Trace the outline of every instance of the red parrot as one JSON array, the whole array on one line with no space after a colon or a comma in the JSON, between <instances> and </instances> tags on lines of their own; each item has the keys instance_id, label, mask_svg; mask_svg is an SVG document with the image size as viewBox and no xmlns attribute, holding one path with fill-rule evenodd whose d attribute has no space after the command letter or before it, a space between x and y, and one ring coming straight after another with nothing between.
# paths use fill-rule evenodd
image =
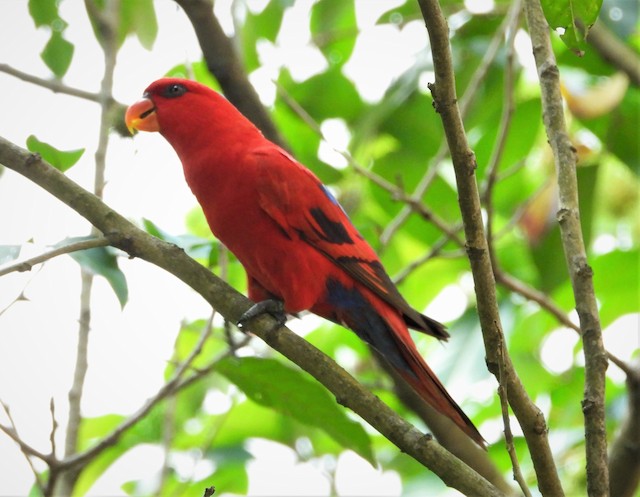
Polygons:
<instances>
[{"instance_id":1,"label":"red parrot","mask_svg":"<svg viewBox=\"0 0 640 497\"><path fill-rule=\"evenodd\" d=\"M202 208L213 234L232 251L247 271L249 298L257 303L240 319L241 324L261 313L270 312L285 322L284 316L307 310L353 330L360 338L375 348L426 402L449 418L479 445L484 446L484 440L473 424L451 397L418 352L407 328L411 328L442 340L449 336L443 325L413 309L400 294L390 279L375 252L359 233L334 197L313 173L268 139L225 98L208 87L189 80L166 78L155 81L147 88L142 99L127 108L125 120L130 130L159 131L174 148L182 163L186 180Z\"/></svg>"}]
</instances>

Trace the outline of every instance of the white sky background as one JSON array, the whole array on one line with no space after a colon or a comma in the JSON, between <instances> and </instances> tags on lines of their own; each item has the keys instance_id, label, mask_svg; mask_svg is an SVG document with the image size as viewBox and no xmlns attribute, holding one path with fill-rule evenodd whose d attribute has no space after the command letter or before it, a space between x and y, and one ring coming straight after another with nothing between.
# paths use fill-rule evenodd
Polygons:
<instances>
[{"instance_id":1,"label":"white sky background","mask_svg":"<svg viewBox=\"0 0 640 497\"><path fill-rule=\"evenodd\" d=\"M0 312L24 290L28 301L16 303L0 316L0 400L9 405L22 437L46 454L51 424L48 400L55 398L57 418L64 427L68 392L74 368L80 281L78 264L64 255L27 273L14 273L0 280ZM202 317L210 312L205 301L169 274L139 260L120 260L129 285L129 302L122 312L110 286L99 276L94 282L89 367L82 408L84 416L133 412L163 384L163 373L181 321ZM185 215L195 204L173 151L160 135L140 133L133 141L112 135L107 160L106 203L131 219L149 218L169 233L183 234ZM93 183L93 154L98 141L99 105L69 96L59 95L0 73L0 135L23 147L30 133L62 150L87 148L80 162L66 174L91 191ZM33 239L20 258L37 255L66 237L86 235L90 226L69 208L12 171L5 171L0 183L0 244L20 244ZM388 0L358 0L358 17L363 33L345 70L368 100L379 98L394 76L413 64L415 53L426 49L426 33L420 23L413 23L402 29L372 26L379 11L390 8ZM159 32L153 51L145 51L134 38L128 39L118 55L114 87L114 97L125 104L139 99L145 87L178 63L201 60L201 52L187 18L172 0L156 1ZM328 481L313 463L297 463L291 450L268 441L254 441L248 446L257 459L250 464L250 495L329 493ZM0 0L0 62L45 79L52 75L38 56L50 36L47 29L36 31L24 1ZM69 86L98 92L103 70L102 55L80 1L62 1L59 13L69 24L64 36L76 45L73 61L64 81ZM285 63L300 80L323 68L323 57L308 45L308 33L303 29L277 45L262 45L259 52L267 66L251 76L266 104L274 93L270 80ZM401 495L401 482L395 473L381 473L349 452L339 458L336 483L340 495ZM139 447L115 464L91 491L91 495L123 495L119 485L160 468L163 454L155 447ZM0 496L27 494L34 477L13 442L0 433ZM287 20L289 26L305 26L311 0L302 0ZM575 336L560 332L549 339L549 350L561 342L570 350ZM229 1L216 0L217 10L230 30ZM287 471L287 489L273 487L282 471ZM58 430L58 447L62 446L64 429ZM0 422L7 424L6 416L0 413ZM436 319L453 319L433 314Z\"/></svg>"}]
</instances>

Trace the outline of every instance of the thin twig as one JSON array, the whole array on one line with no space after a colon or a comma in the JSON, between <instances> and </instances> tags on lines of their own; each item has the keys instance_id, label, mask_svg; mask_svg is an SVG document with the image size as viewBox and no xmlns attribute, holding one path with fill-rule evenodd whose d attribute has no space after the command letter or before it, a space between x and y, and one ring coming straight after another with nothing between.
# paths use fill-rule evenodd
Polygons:
<instances>
[{"instance_id":1,"label":"thin twig","mask_svg":"<svg viewBox=\"0 0 640 497\"><path fill-rule=\"evenodd\" d=\"M0 63L0 72L13 76L24 81L44 88L56 93L64 94L76 97L92 102L101 103L101 97L99 93L95 93L71 87L58 80L51 80L37 77L14 68L5 63ZM123 116L127 106L117 101L111 96L109 96L109 104L113 110L114 119L111 124L114 130L124 137L130 137L131 135L124 124Z\"/></svg>"},{"instance_id":2,"label":"thin twig","mask_svg":"<svg viewBox=\"0 0 640 497\"><path fill-rule=\"evenodd\" d=\"M482 194L486 212L487 221L486 225L487 235L487 244L495 275L499 267L497 256L494 246L494 210L493 198L494 188L498 178L498 169L510 129L515 104L514 99L515 46L514 45L516 30L522 8L522 0L516 0L511 5L509 13L512 28L507 32L506 51L506 61L504 75L503 103L496 141L487 166L486 182ZM504 341L500 339L498 356L499 362L499 395L503 421L506 446L511 462L514 479L520 487L525 497L532 497L522 473L513 441L513 436L510 424L508 400L508 384L505 380L505 356Z\"/></svg>"},{"instance_id":3,"label":"thin twig","mask_svg":"<svg viewBox=\"0 0 640 497\"><path fill-rule=\"evenodd\" d=\"M502 112L499 124L497 137L487 166L486 183L482 193L487 217L487 232L488 246L494 267L497 261L494 248L493 225L494 218L493 203L493 192L498 176L498 170L509 133L515 106L514 95L515 48L514 44L516 31L515 26L518 22L522 8L522 0L517 0L511 3L510 15L513 19L513 28L507 32L506 51L506 61L504 75L503 102Z\"/></svg>"},{"instance_id":4,"label":"thin twig","mask_svg":"<svg viewBox=\"0 0 640 497\"><path fill-rule=\"evenodd\" d=\"M40 491L44 494L45 485L40 475L35 468L30 456L36 457L46 461L46 460L39 456L43 455L25 443L18 433L16 425L9 408L4 402L0 401L0 404L5 412L10 424L9 428L3 425L0 425L0 429L4 432L17 443L29 466L34 476L37 485ZM53 453L49 457L53 459L55 458L55 454Z\"/></svg>"},{"instance_id":5,"label":"thin twig","mask_svg":"<svg viewBox=\"0 0 640 497\"><path fill-rule=\"evenodd\" d=\"M33 266L47 261L61 255L94 248L107 246L109 243L107 238L103 237L98 237L71 243L54 249L29 259L8 266L0 270L0 277L13 272L24 272L32 270Z\"/></svg>"},{"instance_id":6,"label":"thin twig","mask_svg":"<svg viewBox=\"0 0 640 497\"><path fill-rule=\"evenodd\" d=\"M120 21L120 0L112 0L106 3L104 10L100 10L91 0L85 0L85 7L90 11L100 33L105 65L99 96L99 102L101 106L101 116L97 147L95 152L94 193L98 198L102 198L105 182L106 156L109 140L113 79L118 48L117 41L118 26ZM72 384L68 394L69 408L65 439L64 459L71 457L78 452L80 428L82 421L81 405L85 382L89 366L88 356L91 327L91 299L94 277L93 273L81 267L80 313L76 359ZM61 471L53 491L57 495L71 495L83 466L78 466ZM99 230L92 226L90 235L99 236Z\"/></svg>"},{"instance_id":7,"label":"thin twig","mask_svg":"<svg viewBox=\"0 0 640 497\"><path fill-rule=\"evenodd\" d=\"M576 168L576 154L567 131L560 87L559 71L551 45L550 31L539 0L525 0L525 11L541 88L542 116L549 143L553 152L559 188L559 210L557 215L563 248L568 268L580 324L585 361L585 391L582 406L585 424L587 471L587 491L590 496L606 496L609 491L609 482L607 458L607 437L605 419L605 379L608 362L602 339L602 333L593 283L593 272L588 263L580 222Z\"/></svg>"},{"instance_id":8,"label":"thin twig","mask_svg":"<svg viewBox=\"0 0 640 497\"><path fill-rule=\"evenodd\" d=\"M82 452L60 461L60 467L68 468L83 464L93 459L105 450L115 445L122 436L149 413L159 402L189 386L194 382L211 373L217 364L226 357L232 355L232 351L228 350L213 360L203 368L192 368L191 364L201 352L204 344L209 335L206 333L202 333L196 345L190 354L173 374L171 379L162 386L155 395L146 401L138 410L125 420L109 434L102 438L97 444ZM244 346L251 339L247 337L246 341L239 342L237 348ZM187 378L183 379L184 374L191 369L195 372Z\"/></svg>"},{"instance_id":9,"label":"thin twig","mask_svg":"<svg viewBox=\"0 0 640 497\"><path fill-rule=\"evenodd\" d=\"M531 301L536 303L543 309L557 319L558 322L567 328L571 329L580 334L581 332L580 327L570 319L568 315L546 294L532 287L510 274L505 272L500 268L496 267L494 272L497 283ZM606 353L609 360L628 376L633 374L633 368L627 363L608 351Z\"/></svg>"},{"instance_id":10,"label":"thin twig","mask_svg":"<svg viewBox=\"0 0 640 497\"><path fill-rule=\"evenodd\" d=\"M4 63L0 63L0 72L8 74L24 81L41 87L49 90L55 93L61 93L98 103L100 102L100 94L87 91L67 86L59 80L51 80L37 77L14 68Z\"/></svg>"},{"instance_id":11,"label":"thin twig","mask_svg":"<svg viewBox=\"0 0 640 497\"><path fill-rule=\"evenodd\" d=\"M511 462L514 479L520 487L525 497L532 497L522 473L518 460L514 444L513 434L511 428L509 413L508 396L507 390L508 384L503 377L505 373L504 346L504 342L500 342L500 347L498 355L501 358L499 362L499 376L500 378L498 390L502 414L506 446Z\"/></svg>"},{"instance_id":12,"label":"thin twig","mask_svg":"<svg viewBox=\"0 0 640 497\"><path fill-rule=\"evenodd\" d=\"M0 309L0 316L1 316L6 312L14 305L18 302L21 301L26 301L28 300L24 293L26 286L25 286L18 296L17 296L8 304L4 308Z\"/></svg>"},{"instance_id":13,"label":"thin twig","mask_svg":"<svg viewBox=\"0 0 640 497\"><path fill-rule=\"evenodd\" d=\"M627 375L626 381L628 396L626 417L611 444L611 450L609 455L610 487L611 497L627 497L638 496L637 491L640 484L640 361L636 359L635 363L629 366L630 371Z\"/></svg>"},{"instance_id":14,"label":"thin twig","mask_svg":"<svg viewBox=\"0 0 640 497\"><path fill-rule=\"evenodd\" d=\"M52 424L50 435L50 441L51 453L54 458L57 452L56 445L56 441L55 439L57 430L59 425L58 424L55 413L55 402L53 396L50 400L50 409Z\"/></svg>"},{"instance_id":15,"label":"thin twig","mask_svg":"<svg viewBox=\"0 0 640 497\"><path fill-rule=\"evenodd\" d=\"M452 239L448 235L441 238L431 246L431 249L422 257L414 261L408 265L399 273L393 278L394 283L398 285L404 281L410 274L436 256L442 256L442 250L447 243ZM452 230L453 232L457 232L462 229L462 225L458 223ZM461 257L465 255L462 251L458 255ZM458 244L459 247L463 247L463 245Z\"/></svg>"},{"instance_id":16,"label":"thin twig","mask_svg":"<svg viewBox=\"0 0 640 497\"><path fill-rule=\"evenodd\" d=\"M473 75L459 103L460 114L463 122L474 102L482 81L486 76L497 55L502 44L505 33L517 31L518 13L520 9L512 5L500 26L493 37L482 60ZM440 165L448 152L447 142L442 142L438 151L431 161L426 173L419 182L411 197L418 201L422 199L431 184L437 176ZM412 210L405 206L400 212L387 226L381 235L380 240L383 246L388 244L391 238L407 219Z\"/></svg>"},{"instance_id":17,"label":"thin twig","mask_svg":"<svg viewBox=\"0 0 640 497\"><path fill-rule=\"evenodd\" d=\"M456 87L449 38L449 29L437 0L419 0L420 8L428 31L434 63L435 84L429 85L433 95L435 109L441 117L452 159L457 184L460 209L463 221L468 256L474 280L477 306L489 369L500 381L498 367L500 360L497 356L499 344L504 338L497 300L495 280L482 219L482 212L475 174L476 166L475 157L469 146L457 104ZM562 496L563 492L547 436L546 422L542 413L528 395L506 351L504 355L504 372L502 376L508 388L509 403L523 430L538 477L539 487L543 496Z\"/></svg>"}]
</instances>

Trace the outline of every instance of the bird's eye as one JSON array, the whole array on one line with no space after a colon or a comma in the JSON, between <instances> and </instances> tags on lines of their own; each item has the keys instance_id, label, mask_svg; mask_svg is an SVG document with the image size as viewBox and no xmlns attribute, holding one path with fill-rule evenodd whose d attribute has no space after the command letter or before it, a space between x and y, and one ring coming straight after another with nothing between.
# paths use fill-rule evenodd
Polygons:
<instances>
[{"instance_id":1,"label":"bird's eye","mask_svg":"<svg viewBox=\"0 0 640 497\"><path fill-rule=\"evenodd\" d=\"M183 95L187 90L184 85L178 83L174 83L167 86L165 90L165 97L171 98L175 98Z\"/></svg>"}]
</instances>

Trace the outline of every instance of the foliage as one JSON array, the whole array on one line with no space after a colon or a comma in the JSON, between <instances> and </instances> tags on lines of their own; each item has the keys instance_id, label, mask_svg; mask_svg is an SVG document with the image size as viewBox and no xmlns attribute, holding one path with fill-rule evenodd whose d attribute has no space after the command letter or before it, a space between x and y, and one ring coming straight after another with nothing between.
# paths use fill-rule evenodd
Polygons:
<instances>
[{"instance_id":1,"label":"foliage","mask_svg":"<svg viewBox=\"0 0 640 497\"><path fill-rule=\"evenodd\" d=\"M511 464L501 438L501 412L494 386L485 370L467 260L464 250L455 184L448 159L440 151L445 136L425 81L433 81L433 63L423 47L377 99L365 98L346 67L356 56L366 35L357 19L364 2L319 0L310 8L307 27L311 46L319 51L325 66L310 77L297 81L285 63L277 69L271 115L295 155L333 189L364 236L379 251L390 274L401 276L400 291L414 306L423 310L437 297L453 293L460 299L446 318L453 338L445 348L416 335L419 347L446 385L454 385L463 407L492 445L489 454L495 465L510 480ZM243 494L250 488L251 439L265 439L289 447L301 461L313 461L335 484L337 459L349 448L385 471L396 471L402 479L403 495L441 495L443 484L350 413L304 372L285 363L277 354L251 342L236 351L239 357L228 357L227 349L244 338L215 318L212 331L190 369L203 371L216 357L210 374L158 403L119 440L82 469L73 495L90 495L91 486L131 449L147 444L162 448L167 454L160 476L145 473L122 487L130 495L147 495L152 484L159 495L199 495L212 483L222 492ZM481 81L473 81L504 21L508 2L498 2L489 13L472 13L460 2L444 1L443 6L451 22L451 42L460 97L470 99L464 125L478 164L477 175L491 224L493 253L500 269L541 292L566 315L575 308L555 216L558 200L552 159L542 125L539 87L527 68L527 54L502 45ZM582 222L606 335L621 332L613 324L638 310L640 218L638 124L639 87L625 84L618 101L588 117L567 108L571 138L578 151ZM578 348L560 347L555 354L564 356L561 370L546 358L551 337L574 335L543 306L504 286L499 287L499 303L511 358L530 396L545 407L561 477L571 495L585 494L582 400L585 373ZM581 95L612 76L616 68L596 55L575 24L593 25L601 6L599 2L581 0L570 2L543 2L551 27L565 27L564 36L554 44L568 100L589 105ZM271 0L256 8L248 2L237 1L233 10L236 43L247 71L256 75L265 64L263 47L274 47L288 25L284 20L296 1ZM306 338L331 356L344 360L349 370L404 417L420 423L415 413L389 393L391 382L383 375L366 347L341 327L322 322ZM185 233L167 233L160 218L139 222L149 233L173 243L242 290L245 284L241 265L209 236L198 208L187 216ZM51 29L51 38L40 54L54 77L62 78L73 63L74 46L63 36L67 23L59 17L59 2L30 0L28 7L36 27ZM122 0L118 16L117 47L131 34L149 51L159 33L153 1ZM111 249L95 248L72 256L83 266L107 279L123 308L128 300L128 276ZM164 371L167 382L195 348L208 324L205 317L185 323L177 330L172 359ZM454 235L414 211L395 231L387 231L406 207L384 184L414 193L426 176L432 176L429 188L418 197ZM417 2L408 0L376 17L376 27L406 34L423 22ZM107 436L127 418L117 413L82 418L78 450L84 450ZM365 172L319 153L328 143L309 120L320 126L339 123L347 136L349 154ZM62 171L72 168L85 149L64 152L30 135L27 145ZM608 386L609 437L613 437L622 420L625 391L622 379L611 377ZM201 60L166 60L166 74L187 74L211 86L216 83ZM535 475L517 426L512 426L516 434L515 445L527 483L535 487ZM505 94L513 103L506 140L496 155ZM95 17L106 10L109 0L101 0L87 16L101 45L105 35ZM19 250L14 244L0 247L0 261L18 258ZM620 1L616 7L637 26L637 9ZM177 462L182 457L188 460L202 471L185 472ZM514 80L512 89L505 84L508 72ZM376 64L376 54L368 54L369 64ZM292 101L309 115L300 115ZM511 74L510 59L518 59Z\"/></svg>"}]
</instances>

